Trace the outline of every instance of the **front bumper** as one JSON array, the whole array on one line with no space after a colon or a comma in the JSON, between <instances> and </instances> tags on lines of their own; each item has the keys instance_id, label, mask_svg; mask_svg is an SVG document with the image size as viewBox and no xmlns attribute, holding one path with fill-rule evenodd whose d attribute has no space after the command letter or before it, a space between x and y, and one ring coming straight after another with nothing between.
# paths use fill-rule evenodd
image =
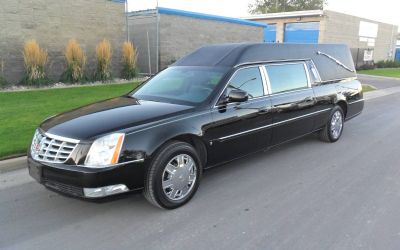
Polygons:
<instances>
[{"instance_id":1,"label":"front bumper","mask_svg":"<svg viewBox=\"0 0 400 250\"><path fill-rule=\"evenodd\" d=\"M99 198L118 193L135 190L143 188L144 183L145 163L143 162L135 162L124 164L118 166L99 169L95 169L63 164L51 164L39 162L34 160L28 155L28 162L29 174L37 181L50 189L73 196L85 198ZM109 192L102 191L94 195L90 195L91 191L104 187L104 190L113 190L113 192ZM121 188L124 184L128 190ZM119 188L110 188L110 186L120 187Z\"/></svg>"}]
</instances>

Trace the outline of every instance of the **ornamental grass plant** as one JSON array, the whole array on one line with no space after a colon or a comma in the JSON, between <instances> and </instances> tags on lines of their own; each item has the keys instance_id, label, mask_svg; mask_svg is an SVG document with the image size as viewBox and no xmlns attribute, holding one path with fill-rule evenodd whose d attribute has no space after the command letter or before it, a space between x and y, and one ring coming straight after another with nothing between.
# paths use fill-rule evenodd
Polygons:
<instances>
[{"instance_id":1,"label":"ornamental grass plant","mask_svg":"<svg viewBox=\"0 0 400 250\"><path fill-rule=\"evenodd\" d=\"M111 71L111 65L112 51L110 42L106 39L103 39L96 47L96 60L97 66L95 76L95 80L99 80L104 81L110 80L112 78Z\"/></svg>"},{"instance_id":2,"label":"ornamental grass plant","mask_svg":"<svg viewBox=\"0 0 400 250\"><path fill-rule=\"evenodd\" d=\"M27 41L24 46L23 55L26 74L21 83L26 85L39 86L43 84L47 84L48 80L45 73L45 67L48 61L48 54L46 50L40 47L36 40L32 39Z\"/></svg>"},{"instance_id":3,"label":"ornamental grass plant","mask_svg":"<svg viewBox=\"0 0 400 250\"><path fill-rule=\"evenodd\" d=\"M63 73L62 77L62 81L67 82L75 83L80 81L85 78L84 77L84 71L86 63L86 57L84 52L80 46L76 39L70 39L65 49L64 55L65 57L67 68L65 72Z\"/></svg>"},{"instance_id":4,"label":"ornamental grass plant","mask_svg":"<svg viewBox=\"0 0 400 250\"><path fill-rule=\"evenodd\" d=\"M134 78L137 74L137 69L136 65L137 57L137 52L135 48L133 43L127 41L123 43L122 48L122 62L123 66L122 73L122 77L125 79L130 79Z\"/></svg>"}]
</instances>

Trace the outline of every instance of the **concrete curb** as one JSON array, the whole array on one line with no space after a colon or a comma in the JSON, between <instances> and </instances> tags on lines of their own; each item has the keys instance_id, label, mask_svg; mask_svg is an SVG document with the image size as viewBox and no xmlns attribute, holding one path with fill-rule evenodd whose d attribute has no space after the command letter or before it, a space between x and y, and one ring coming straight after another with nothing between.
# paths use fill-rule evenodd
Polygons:
<instances>
[{"instance_id":1,"label":"concrete curb","mask_svg":"<svg viewBox=\"0 0 400 250\"><path fill-rule=\"evenodd\" d=\"M396 81L400 81L400 78L393 77L379 76L374 75L362 74L358 74L357 72L357 75L363 76L365 77L378 78L392 80Z\"/></svg>"},{"instance_id":2,"label":"concrete curb","mask_svg":"<svg viewBox=\"0 0 400 250\"><path fill-rule=\"evenodd\" d=\"M399 87L395 87L383 89L380 89L368 92L364 94L364 99L366 100L370 100L381 97L393 94L398 93L400 92L400 85Z\"/></svg>"},{"instance_id":3,"label":"concrete curb","mask_svg":"<svg viewBox=\"0 0 400 250\"><path fill-rule=\"evenodd\" d=\"M28 165L26 164L27 160L27 156L22 156L24 157L20 157L6 160L0 161L0 174L11 171L24 168ZM400 85L399 87L395 87L377 90L372 91L364 94L364 99L366 100L370 100L381 97L393 94L398 93L400 92Z\"/></svg>"},{"instance_id":4,"label":"concrete curb","mask_svg":"<svg viewBox=\"0 0 400 250\"><path fill-rule=\"evenodd\" d=\"M7 172L24 168L27 166L26 161L27 163L27 158L28 157L24 156L22 157L21 157L0 161L0 174Z\"/></svg>"}]
</instances>

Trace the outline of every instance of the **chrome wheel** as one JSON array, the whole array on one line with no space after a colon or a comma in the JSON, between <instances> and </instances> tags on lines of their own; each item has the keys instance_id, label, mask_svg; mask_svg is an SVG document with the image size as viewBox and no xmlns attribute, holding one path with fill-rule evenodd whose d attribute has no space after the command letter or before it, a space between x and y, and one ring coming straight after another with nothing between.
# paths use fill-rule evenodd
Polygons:
<instances>
[{"instance_id":1,"label":"chrome wheel","mask_svg":"<svg viewBox=\"0 0 400 250\"><path fill-rule=\"evenodd\" d=\"M196 164L192 157L187 154L179 154L170 160L166 166L163 172L162 179L162 188L166 196L171 200L175 201L183 199L189 195L195 184L197 177L197 169Z\"/></svg>"},{"instance_id":2,"label":"chrome wheel","mask_svg":"<svg viewBox=\"0 0 400 250\"><path fill-rule=\"evenodd\" d=\"M336 111L333 115L331 121L331 127L330 125L331 135L334 140L338 139L342 131L343 125L343 119L342 114L340 111Z\"/></svg>"}]
</instances>

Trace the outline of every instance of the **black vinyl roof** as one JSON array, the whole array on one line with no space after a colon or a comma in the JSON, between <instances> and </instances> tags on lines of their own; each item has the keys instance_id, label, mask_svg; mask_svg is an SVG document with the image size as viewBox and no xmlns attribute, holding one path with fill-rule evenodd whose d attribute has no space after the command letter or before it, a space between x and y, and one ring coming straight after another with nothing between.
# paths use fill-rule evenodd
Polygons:
<instances>
[{"instance_id":1,"label":"black vinyl roof","mask_svg":"<svg viewBox=\"0 0 400 250\"><path fill-rule=\"evenodd\" d=\"M246 64L252 64L262 62L285 61L311 59L316 66L323 81L347 78L356 76L352 57L349 49L346 45L340 44L278 44L256 43L233 43L231 44L222 44L206 46L198 49L190 54L182 58L173 64L173 66L206 66L235 67Z\"/></svg>"}]
</instances>

